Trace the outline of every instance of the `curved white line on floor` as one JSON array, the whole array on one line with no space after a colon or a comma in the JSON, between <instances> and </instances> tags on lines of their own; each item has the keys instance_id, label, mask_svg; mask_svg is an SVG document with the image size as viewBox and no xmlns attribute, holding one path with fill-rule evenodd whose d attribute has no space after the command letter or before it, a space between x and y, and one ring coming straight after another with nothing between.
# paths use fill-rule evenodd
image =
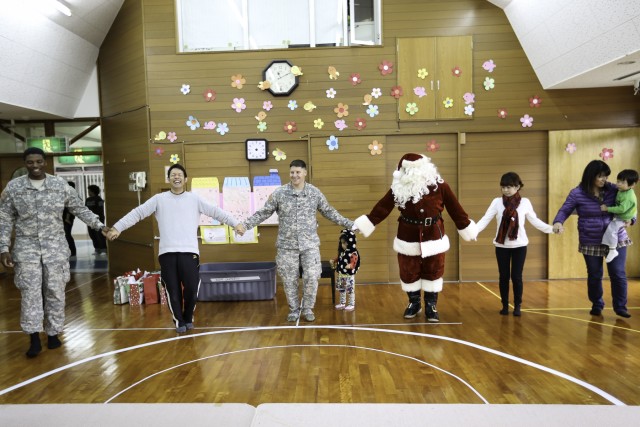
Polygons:
<instances>
[{"instance_id":1,"label":"curved white line on floor","mask_svg":"<svg viewBox=\"0 0 640 427\"><path fill-rule=\"evenodd\" d=\"M105 357L150 346L183 339L192 339L192 337L242 332L250 332L283 329L335 329L387 333L407 335L444 340L471 347L520 363L565 379L593 392L615 405L626 406L623 402L597 387L576 378L553 369L509 354L473 343L450 337L406 331L399 331L388 329L336 326L266 326L264 327L255 327L222 331L213 331L196 334L185 335L141 344L92 356L60 367L32 378L0 391L0 396L44 378L85 363Z\"/></svg>"},{"instance_id":2,"label":"curved white line on floor","mask_svg":"<svg viewBox=\"0 0 640 427\"><path fill-rule=\"evenodd\" d=\"M463 379L452 373L439 367L414 357L379 349L374 348L350 345L310 344L306 345L291 345L273 346L245 349L217 354L196 359L173 366L154 373L136 382L117 393L103 403L109 403L116 398L149 379L172 370L178 368L194 363L218 357L254 351L299 347L329 347L348 348L378 352L409 359L428 366L444 373L456 379L464 384L486 404L490 404L477 390Z\"/></svg>"}]
</instances>

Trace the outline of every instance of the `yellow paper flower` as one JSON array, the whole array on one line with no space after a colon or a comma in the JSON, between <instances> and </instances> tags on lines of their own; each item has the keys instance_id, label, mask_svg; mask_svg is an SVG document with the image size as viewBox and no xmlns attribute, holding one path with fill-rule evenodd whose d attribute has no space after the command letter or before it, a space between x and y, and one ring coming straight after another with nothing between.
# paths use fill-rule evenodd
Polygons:
<instances>
[{"instance_id":1,"label":"yellow paper flower","mask_svg":"<svg viewBox=\"0 0 640 427\"><path fill-rule=\"evenodd\" d=\"M449 97L447 97L443 102L444 107L447 108L452 108L453 104L453 99L452 99Z\"/></svg>"},{"instance_id":2,"label":"yellow paper flower","mask_svg":"<svg viewBox=\"0 0 640 427\"><path fill-rule=\"evenodd\" d=\"M279 148L275 147L277 148L272 152L273 157L274 156L276 161L286 160L286 153Z\"/></svg>"},{"instance_id":3,"label":"yellow paper flower","mask_svg":"<svg viewBox=\"0 0 640 427\"><path fill-rule=\"evenodd\" d=\"M418 70L418 76L420 79L424 79L429 75L428 71L424 68L422 68Z\"/></svg>"},{"instance_id":4,"label":"yellow paper flower","mask_svg":"<svg viewBox=\"0 0 640 427\"><path fill-rule=\"evenodd\" d=\"M319 118L315 120L314 121L314 127L318 129L322 129L324 125L323 119Z\"/></svg>"},{"instance_id":5,"label":"yellow paper flower","mask_svg":"<svg viewBox=\"0 0 640 427\"><path fill-rule=\"evenodd\" d=\"M370 151L371 155L378 155L382 154L383 144L378 142L377 140L374 140L368 147Z\"/></svg>"},{"instance_id":6,"label":"yellow paper flower","mask_svg":"<svg viewBox=\"0 0 640 427\"><path fill-rule=\"evenodd\" d=\"M170 157L170 162L174 164L177 164L180 160L179 155L177 154L171 154Z\"/></svg>"}]
</instances>

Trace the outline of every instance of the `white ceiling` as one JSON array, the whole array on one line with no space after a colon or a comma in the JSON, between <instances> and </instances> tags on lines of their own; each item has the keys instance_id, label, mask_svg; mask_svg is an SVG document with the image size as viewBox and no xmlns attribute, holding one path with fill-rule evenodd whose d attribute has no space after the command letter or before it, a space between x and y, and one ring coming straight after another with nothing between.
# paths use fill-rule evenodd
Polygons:
<instances>
[{"instance_id":1,"label":"white ceiling","mask_svg":"<svg viewBox=\"0 0 640 427\"><path fill-rule=\"evenodd\" d=\"M93 75L100 46L125 0L60 0L72 10L72 16L68 17L58 12L38 12L34 5L38 0L3 0L2 18L0 31L0 120L31 120L84 117L88 116L82 107L97 89ZM487 0L504 10L543 87L547 89L554 89L629 86L631 91L635 81L640 80L640 0Z\"/></svg>"}]
</instances>

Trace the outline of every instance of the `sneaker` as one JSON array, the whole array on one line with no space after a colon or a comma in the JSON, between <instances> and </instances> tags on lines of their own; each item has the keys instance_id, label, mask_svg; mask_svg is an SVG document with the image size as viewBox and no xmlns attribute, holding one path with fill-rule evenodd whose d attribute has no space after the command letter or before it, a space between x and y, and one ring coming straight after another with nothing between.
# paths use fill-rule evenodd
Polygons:
<instances>
[{"instance_id":1,"label":"sneaker","mask_svg":"<svg viewBox=\"0 0 640 427\"><path fill-rule=\"evenodd\" d=\"M435 303L427 303L426 306L426 313L425 311L426 317L428 322L439 322L439 316Z\"/></svg>"},{"instance_id":2,"label":"sneaker","mask_svg":"<svg viewBox=\"0 0 640 427\"><path fill-rule=\"evenodd\" d=\"M346 311L353 311L355 310L355 306L351 304L349 305L348 305L343 309Z\"/></svg>"},{"instance_id":3,"label":"sneaker","mask_svg":"<svg viewBox=\"0 0 640 427\"><path fill-rule=\"evenodd\" d=\"M186 330L193 330L194 328L194 324L192 323L186 323Z\"/></svg>"},{"instance_id":4,"label":"sneaker","mask_svg":"<svg viewBox=\"0 0 640 427\"><path fill-rule=\"evenodd\" d=\"M292 310L294 311L290 311L287 317L287 321L290 322L294 322L298 320L299 316L299 311L297 310Z\"/></svg>"},{"instance_id":5,"label":"sneaker","mask_svg":"<svg viewBox=\"0 0 640 427\"><path fill-rule=\"evenodd\" d=\"M619 311L616 311L616 314L621 317L626 318L630 318L631 316L627 311L623 310Z\"/></svg>"},{"instance_id":6,"label":"sneaker","mask_svg":"<svg viewBox=\"0 0 640 427\"><path fill-rule=\"evenodd\" d=\"M610 263L612 260L618 256L618 251L615 249L610 249L605 259L606 263Z\"/></svg>"},{"instance_id":7,"label":"sneaker","mask_svg":"<svg viewBox=\"0 0 640 427\"><path fill-rule=\"evenodd\" d=\"M184 326L179 326L176 328L176 332L179 333L185 333L187 329L186 326L182 325Z\"/></svg>"},{"instance_id":8,"label":"sneaker","mask_svg":"<svg viewBox=\"0 0 640 427\"><path fill-rule=\"evenodd\" d=\"M308 309L307 309L303 311L303 317L304 317L306 321L311 322L315 321L315 316L312 310Z\"/></svg>"},{"instance_id":9,"label":"sneaker","mask_svg":"<svg viewBox=\"0 0 640 427\"><path fill-rule=\"evenodd\" d=\"M404 317L405 319L409 319L413 318L422 311L421 303L419 302L410 302L407 307L404 313Z\"/></svg>"},{"instance_id":10,"label":"sneaker","mask_svg":"<svg viewBox=\"0 0 640 427\"><path fill-rule=\"evenodd\" d=\"M343 303L338 303L340 304L336 304L335 307L336 310L341 310L345 309L345 304Z\"/></svg>"}]
</instances>

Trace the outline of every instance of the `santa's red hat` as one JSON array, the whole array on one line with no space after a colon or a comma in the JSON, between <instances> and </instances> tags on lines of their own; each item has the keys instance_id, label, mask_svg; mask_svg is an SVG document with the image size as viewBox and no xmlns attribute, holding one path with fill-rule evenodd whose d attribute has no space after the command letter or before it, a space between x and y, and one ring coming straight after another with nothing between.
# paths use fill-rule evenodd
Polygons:
<instances>
[{"instance_id":1,"label":"santa's red hat","mask_svg":"<svg viewBox=\"0 0 640 427\"><path fill-rule=\"evenodd\" d=\"M395 179L399 179L403 175L406 173L406 168L419 167L424 167L426 164L431 163L429 158L423 155L414 153L406 153L400 160L396 171L394 171L393 175Z\"/></svg>"}]
</instances>

